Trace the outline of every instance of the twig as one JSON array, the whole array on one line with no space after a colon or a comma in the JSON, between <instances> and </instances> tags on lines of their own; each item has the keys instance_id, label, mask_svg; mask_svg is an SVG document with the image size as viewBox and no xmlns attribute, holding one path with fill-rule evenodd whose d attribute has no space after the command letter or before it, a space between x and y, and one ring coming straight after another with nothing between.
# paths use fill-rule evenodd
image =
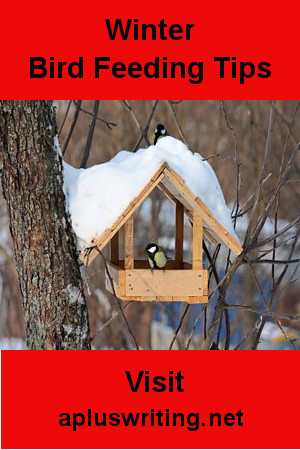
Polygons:
<instances>
[{"instance_id":1,"label":"twig","mask_svg":"<svg viewBox=\"0 0 300 450\"><path fill-rule=\"evenodd\" d=\"M172 350L172 348L177 338L178 334L180 330L185 317L189 309L190 305L188 304L187 304L181 317L180 321L176 330L175 333L174 337L173 337L169 347L169 350Z\"/></svg>"},{"instance_id":2,"label":"twig","mask_svg":"<svg viewBox=\"0 0 300 450\"><path fill-rule=\"evenodd\" d=\"M293 350L297 350L296 346L295 345L294 340L289 339L289 338L285 332L282 326L281 325L280 321L274 318L273 319L274 323L276 324L285 338L289 343L293 349Z\"/></svg>"},{"instance_id":3,"label":"twig","mask_svg":"<svg viewBox=\"0 0 300 450\"><path fill-rule=\"evenodd\" d=\"M128 101L129 100L123 100L123 102L129 111L135 123L141 134L145 140L148 145L150 145L150 142L148 138L147 133L141 124L137 117L133 108Z\"/></svg>"},{"instance_id":4,"label":"twig","mask_svg":"<svg viewBox=\"0 0 300 450\"><path fill-rule=\"evenodd\" d=\"M298 263L300 262L300 258L299 259L295 259L288 261L289 260L284 260L266 259L262 259L250 260L248 261L252 264L293 264Z\"/></svg>"},{"instance_id":5,"label":"twig","mask_svg":"<svg viewBox=\"0 0 300 450\"><path fill-rule=\"evenodd\" d=\"M97 330L92 340L94 340L98 334L99 334L108 326L112 323L114 319L118 317L120 314L121 313L119 309L118 310L113 312L111 317ZM123 311L129 307L127 306L129 306L136 303L135 301L131 301L124 305L124 306L122 309Z\"/></svg>"},{"instance_id":6,"label":"twig","mask_svg":"<svg viewBox=\"0 0 300 450\"><path fill-rule=\"evenodd\" d=\"M216 258L219 252L220 246L218 246L218 251L214 254L217 255L212 258L204 241L203 244L203 249L207 257L210 264L211 270L214 275L215 280L217 285L220 283L220 279L216 268ZM226 336L224 350L228 350L230 346L230 339L231 335L230 328L230 323L229 314L227 310L224 311L225 316ZM218 337L220 338L221 329L222 325L222 320L223 312L221 315L219 326ZM219 346L219 341L217 343ZM224 299L224 303L226 303L225 301Z\"/></svg>"},{"instance_id":7,"label":"twig","mask_svg":"<svg viewBox=\"0 0 300 450\"><path fill-rule=\"evenodd\" d=\"M174 104L172 101L168 100L167 103L171 111L171 113L177 128L181 139L185 144L188 148L189 146L189 144L183 132L183 130L178 120Z\"/></svg>"},{"instance_id":8,"label":"twig","mask_svg":"<svg viewBox=\"0 0 300 450\"><path fill-rule=\"evenodd\" d=\"M210 265L208 269L209 272L208 287L210 286L212 275L215 270L215 274L219 279L216 269L215 263L220 250L220 244L218 244L216 248L212 257L211 256L207 248L205 241L203 239L203 248L206 253L207 250L207 256L210 263ZM200 320L202 316L203 313L204 315L203 328L203 338L204 342L206 340L207 332L207 304L201 311L196 318L193 325L186 349L188 349L189 346L193 337L193 335L196 329L196 327Z\"/></svg>"},{"instance_id":9,"label":"twig","mask_svg":"<svg viewBox=\"0 0 300 450\"><path fill-rule=\"evenodd\" d=\"M91 145L93 140L96 122L100 104L100 100L95 100L94 102L93 113L89 126L88 136L87 138L86 145L84 151L83 157L81 163L80 168L85 168L89 157Z\"/></svg>"},{"instance_id":10,"label":"twig","mask_svg":"<svg viewBox=\"0 0 300 450\"><path fill-rule=\"evenodd\" d=\"M253 192L245 203L243 207L236 215L237 217L241 217L244 215L252 209L253 205L249 207L248 206L251 201L255 196L255 192ZM273 174L269 173L265 178L262 183L262 187L271 176ZM273 191L273 190L261 197L259 201L261 202L266 196L270 195Z\"/></svg>"},{"instance_id":11,"label":"twig","mask_svg":"<svg viewBox=\"0 0 300 450\"><path fill-rule=\"evenodd\" d=\"M69 100L68 105L66 111L64 115L64 119L63 120L60 128L58 134L58 136L60 136L64 126L66 120L72 103L72 100Z\"/></svg>"},{"instance_id":12,"label":"twig","mask_svg":"<svg viewBox=\"0 0 300 450\"><path fill-rule=\"evenodd\" d=\"M272 101L271 106L269 121L268 132L266 141L263 161L260 173L257 184L253 207L252 209L248 227L244 243L246 247L249 244L250 238L253 242L253 236L250 236L252 231L255 217L257 210L258 205L266 168L269 158L271 143L271 138L273 130L275 101Z\"/></svg>"},{"instance_id":13,"label":"twig","mask_svg":"<svg viewBox=\"0 0 300 450\"><path fill-rule=\"evenodd\" d=\"M127 328L128 332L130 335L133 341L137 351L138 349L139 351L139 346L134 335L132 331L125 315L119 299L116 294L114 286L113 280L109 271L107 263L105 258L102 252L96 247L97 250L101 256L105 266L105 270L110 282L111 288L113 292L113 295L115 299L119 309L121 315Z\"/></svg>"},{"instance_id":14,"label":"twig","mask_svg":"<svg viewBox=\"0 0 300 450\"><path fill-rule=\"evenodd\" d=\"M267 307L267 303L263 290L260 285L255 272L254 268L253 268L251 263L249 263L250 268L256 285L259 292L262 300L265 306L266 307Z\"/></svg>"},{"instance_id":15,"label":"twig","mask_svg":"<svg viewBox=\"0 0 300 450\"><path fill-rule=\"evenodd\" d=\"M78 102L77 104L75 100L74 101L76 108L73 118L71 126L68 134L64 144L62 152L64 156L71 138L77 122L80 111L82 100L78 100Z\"/></svg>"},{"instance_id":16,"label":"twig","mask_svg":"<svg viewBox=\"0 0 300 450\"><path fill-rule=\"evenodd\" d=\"M298 223L300 222L300 216L298 216L294 221L287 225L279 231L276 233L252 246L252 249L260 247L262 247L267 244L271 242L279 237L287 231L293 227Z\"/></svg>"},{"instance_id":17,"label":"twig","mask_svg":"<svg viewBox=\"0 0 300 450\"><path fill-rule=\"evenodd\" d=\"M113 122L108 121L98 116L96 116L96 120L101 122L110 130L111 130L118 125L117 124ZM94 116L92 115L94 114L78 105L75 100L73 100L74 104L79 107L79 110L84 113L90 116Z\"/></svg>"},{"instance_id":18,"label":"twig","mask_svg":"<svg viewBox=\"0 0 300 450\"><path fill-rule=\"evenodd\" d=\"M205 313L207 309L207 305L203 306L201 311L198 315L195 321L194 322L193 327L190 334L186 347L186 350L188 350L190 345L197 326L201 319L203 314Z\"/></svg>"},{"instance_id":19,"label":"twig","mask_svg":"<svg viewBox=\"0 0 300 450\"><path fill-rule=\"evenodd\" d=\"M254 232L251 238L251 242L248 247L254 247L258 237L272 208L275 201L280 192L280 190L284 184L287 178L289 172L291 168L295 157L300 148L300 142L295 148L290 157L285 169L280 176L279 180L272 196L268 203L265 207L258 221Z\"/></svg>"},{"instance_id":20,"label":"twig","mask_svg":"<svg viewBox=\"0 0 300 450\"><path fill-rule=\"evenodd\" d=\"M221 111L223 112L225 123L228 129L232 135L234 143L234 157L236 164L236 197L235 204L233 207L232 211L232 215L234 218L234 228L236 228L236 224L237 218L236 216L239 209L239 205L240 201L239 199L240 181L240 165L238 149L238 141L237 136L232 126L229 122L225 106L224 100L221 100L220 103Z\"/></svg>"},{"instance_id":21,"label":"twig","mask_svg":"<svg viewBox=\"0 0 300 450\"><path fill-rule=\"evenodd\" d=\"M201 159L203 160L201 161L210 161L208 160L213 159L220 156L220 154L216 154L214 155L209 156Z\"/></svg>"},{"instance_id":22,"label":"twig","mask_svg":"<svg viewBox=\"0 0 300 450\"><path fill-rule=\"evenodd\" d=\"M227 309L239 309L244 310L255 313L261 316L265 316L277 319L291 320L290 321L296 322L300 321L300 315L290 315L273 311L269 309L266 309L256 308L249 305L229 304L228 304L224 307Z\"/></svg>"},{"instance_id":23,"label":"twig","mask_svg":"<svg viewBox=\"0 0 300 450\"><path fill-rule=\"evenodd\" d=\"M271 296L268 304L268 308L271 308L275 294L283 279L289 266L289 262L288 264L287 262L279 277L276 283L272 288ZM266 322L266 318L264 317L260 326L257 332L256 338L252 349L256 349L259 342L260 337ZM297 234L295 236L290 252L288 257L288 261L291 260L297 243L300 232L300 228L299 226ZM297 265L295 270L297 270L298 265Z\"/></svg>"},{"instance_id":24,"label":"twig","mask_svg":"<svg viewBox=\"0 0 300 450\"><path fill-rule=\"evenodd\" d=\"M133 152L136 152L145 134L148 136L148 130L153 117L159 103L159 100L155 100L154 104L153 104L151 112L141 135L135 145L133 149Z\"/></svg>"}]
</instances>

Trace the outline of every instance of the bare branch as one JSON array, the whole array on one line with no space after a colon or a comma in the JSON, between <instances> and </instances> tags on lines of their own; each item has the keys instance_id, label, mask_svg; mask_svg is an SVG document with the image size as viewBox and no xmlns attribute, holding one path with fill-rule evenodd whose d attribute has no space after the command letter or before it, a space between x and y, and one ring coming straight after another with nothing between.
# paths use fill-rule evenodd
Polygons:
<instances>
[{"instance_id":1,"label":"bare branch","mask_svg":"<svg viewBox=\"0 0 300 450\"><path fill-rule=\"evenodd\" d=\"M93 114L89 125L89 130L82 160L80 166L80 168L85 168L88 160L93 139L95 128L98 113L100 104L100 100L94 100Z\"/></svg>"},{"instance_id":2,"label":"bare branch","mask_svg":"<svg viewBox=\"0 0 300 450\"><path fill-rule=\"evenodd\" d=\"M269 309L265 309L257 308L247 305L231 304L227 304L225 308L228 309L239 309L244 310L258 314L260 316L265 316L277 319L291 320L290 321L296 322L300 321L300 315L290 315L277 312L275 312Z\"/></svg>"},{"instance_id":3,"label":"bare branch","mask_svg":"<svg viewBox=\"0 0 300 450\"><path fill-rule=\"evenodd\" d=\"M178 120L174 104L175 103L169 100L168 99L167 103L171 112L171 114L173 118L175 123L181 139L185 144L188 148L189 146L189 144L183 132L183 130Z\"/></svg>"},{"instance_id":4,"label":"bare branch","mask_svg":"<svg viewBox=\"0 0 300 450\"><path fill-rule=\"evenodd\" d=\"M64 144L63 147L62 152L64 156L65 154L76 125L80 111L82 100L78 100L78 102L74 101L76 108L73 118L73 120L68 134Z\"/></svg>"},{"instance_id":5,"label":"bare branch","mask_svg":"<svg viewBox=\"0 0 300 450\"><path fill-rule=\"evenodd\" d=\"M269 122L268 131L265 148L264 156L258 181L255 195L253 209L252 207L248 228L245 239L245 245L247 246L249 243L250 237L253 227L256 211L257 213L257 208L263 183L265 171L269 158L271 142L271 138L273 130L274 115L275 101L272 101ZM253 239L253 237L250 238Z\"/></svg>"},{"instance_id":6,"label":"bare branch","mask_svg":"<svg viewBox=\"0 0 300 450\"><path fill-rule=\"evenodd\" d=\"M117 124L113 122L108 121L98 116L96 116L96 120L101 122L110 130L111 130L118 125ZM92 113L81 107L81 102L80 105L74 100L73 101L77 107L78 107L80 111L92 117L93 117L93 113Z\"/></svg>"},{"instance_id":7,"label":"bare branch","mask_svg":"<svg viewBox=\"0 0 300 450\"><path fill-rule=\"evenodd\" d=\"M174 344L177 338L178 334L180 330L185 317L189 309L190 305L188 304L187 304L182 315L178 326L175 332L175 333L174 337L173 337L169 347L169 350L172 350Z\"/></svg>"},{"instance_id":8,"label":"bare branch","mask_svg":"<svg viewBox=\"0 0 300 450\"><path fill-rule=\"evenodd\" d=\"M129 334L131 337L137 350L139 350L139 346L134 335L132 331L122 308L120 300L117 296L115 290L113 280L109 271L107 263L105 258L102 252L96 247L98 252L101 256L105 266L105 270L110 282L111 288L118 307L121 315L126 326Z\"/></svg>"},{"instance_id":9,"label":"bare branch","mask_svg":"<svg viewBox=\"0 0 300 450\"><path fill-rule=\"evenodd\" d=\"M63 120L60 128L58 134L58 136L60 136L62 131L68 115L72 102L72 100L69 100L68 104Z\"/></svg>"},{"instance_id":10,"label":"bare branch","mask_svg":"<svg viewBox=\"0 0 300 450\"><path fill-rule=\"evenodd\" d=\"M112 323L114 319L118 317L121 313L121 312L118 308L118 310L113 312L111 317L97 330L93 338L92 337L92 341L108 326ZM129 306L136 303L135 301L131 301L127 303L122 307L122 309L123 311L129 307L127 306Z\"/></svg>"},{"instance_id":11,"label":"bare branch","mask_svg":"<svg viewBox=\"0 0 300 450\"><path fill-rule=\"evenodd\" d=\"M142 141L145 134L148 135L148 130L153 117L159 103L159 100L155 100L153 104L151 112L144 128L143 127L143 132L142 132L140 137L134 147L133 152L136 152L139 146Z\"/></svg>"},{"instance_id":12,"label":"bare branch","mask_svg":"<svg viewBox=\"0 0 300 450\"><path fill-rule=\"evenodd\" d=\"M148 138L147 134L141 124L135 113L135 112L133 108L130 104L128 100L123 100L123 102L129 111L136 125L136 126L145 140L148 145L150 145L150 142Z\"/></svg>"}]
</instances>

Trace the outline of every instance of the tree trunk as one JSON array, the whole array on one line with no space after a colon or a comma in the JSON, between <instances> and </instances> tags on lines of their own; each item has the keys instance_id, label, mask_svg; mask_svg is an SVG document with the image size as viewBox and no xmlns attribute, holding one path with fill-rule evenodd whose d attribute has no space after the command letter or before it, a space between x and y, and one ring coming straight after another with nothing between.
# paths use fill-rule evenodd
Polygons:
<instances>
[{"instance_id":1,"label":"tree trunk","mask_svg":"<svg viewBox=\"0 0 300 450\"><path fill-rule=\"evenodd\" d=\"M10 221L10 229L13 240L18 274L23 301L27 347L31 349L90 349L88 315L78 263L74 238L68 216L65 210L65 200L63 190L62 160L57 147L57 134L53 101L10 101L0 100L0 145L3 160L2 179L3 192L7 202Z\"/></svg>"}]
</instances>

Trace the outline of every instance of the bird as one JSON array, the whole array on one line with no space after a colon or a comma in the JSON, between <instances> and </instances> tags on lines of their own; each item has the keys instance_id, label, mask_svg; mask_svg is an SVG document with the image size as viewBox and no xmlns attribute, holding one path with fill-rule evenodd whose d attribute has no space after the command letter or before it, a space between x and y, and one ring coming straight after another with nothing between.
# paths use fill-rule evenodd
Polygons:
<instances>
[{"instance_id":1,"label":"bird","mask_svg":"<svg viewBox=\"0 0 300 450\"><path fill-rule=\"evenodd\" d=\"M166 266L167 260L167 258L165 252L161 247L154 243L151 243L146 246L146 251L148 258L149 264L151 268L151 270L156 269L162 269Z\"/></svg>"},{"instance_id":2,"label":"bird","mask_svg":"<svg viewBox=\"0 0 300 450\"><path fill-rule=\"evenodd\" d=\"M155 130L154 135L154 145L156 145L160 139L169 135L169 134L166 129L164 125L160 124L158 124Z\"/></svg>"},{"instance_id":3,"label":"bird","mask_svg":"<svg viewBox=\"0 0 300 450\"><path fill-rule=\"evenodd\" d=\"M211 350L219 350L218 345L215 341L213 341L211 346L210 349Z\"/></svg>"}]
</instances>

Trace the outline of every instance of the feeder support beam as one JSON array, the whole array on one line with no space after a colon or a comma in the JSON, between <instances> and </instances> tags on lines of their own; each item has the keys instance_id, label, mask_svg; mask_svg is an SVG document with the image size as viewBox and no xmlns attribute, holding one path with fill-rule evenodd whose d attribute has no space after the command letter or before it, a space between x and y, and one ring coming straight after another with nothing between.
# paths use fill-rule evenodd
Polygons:
<instances>
[{"instance_id":1,"label":"feeder support beam","mask_svg":"<svg viewBox=\"0 0 300 450\"><path fill-rule=\"evenodd\" d=\"M124 235L125 251L125 269L133 269L134 267L134 256L133 227L133 216L132 216L125 222L124 226L124 230L125 236Z\"/></svg>"},{"instance_id":2,"label":"feeder support beam","mask_svg":"<svg viewBox=\"0 0 300 450\"><path fill-rule=\"evenodd\" d=\"M183 250L184 228L184 207L181 203L177 201L176 204L176 227L175 234L176 232L175 243L175 255L176 267L177 269L181 269L183 265Z\"/></svg>"},{"instance_id":3,"label":"feeder support beam","mask_svg":"<svg viewBox=\"0 0 300 450\"><path fill-rule=\"evenodd\" d=\"M193 214L193 245L192 266L193 270L198 270L202 269L203 247L203 221L201 216L198 212L194 211Z\"/></svg>"},{"instance_id":4,"label":"feeder support beam","mask_svg":"<svg viewBox=\"0 0 300 450\"><path fill-rule=\"evenodd\" d=\"M117 232L112 238L110 242L110 249L111 263L118 266L119 264L119 233Z\"/></svg>"}]
</instances>

